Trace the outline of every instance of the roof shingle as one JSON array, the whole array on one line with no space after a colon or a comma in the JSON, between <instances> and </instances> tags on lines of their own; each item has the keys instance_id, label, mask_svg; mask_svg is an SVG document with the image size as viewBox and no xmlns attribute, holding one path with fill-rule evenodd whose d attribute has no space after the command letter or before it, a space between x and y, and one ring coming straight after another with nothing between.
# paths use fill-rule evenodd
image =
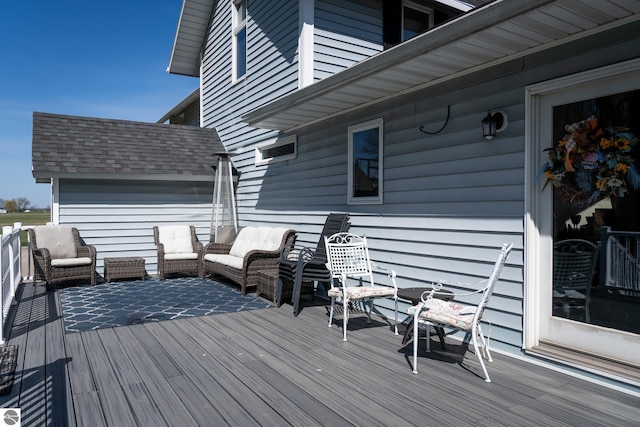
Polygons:
<instances>
[{"instance_id":1,"label":"roof shingle","mask_svg":"<svg viewBox=\"0 0 640 427\"><path fill-rule=\"evenodd\" d=\"M161 176L171 179L192 179L199 180L206 176L213 180L212 166L217 164L217 153L226 151L215 129L109 119L62 115L38 112L33 112L32 165L33 174L36 180L48 180L53 177L65 177L98 175L104 178L121 178L125 175L151 178Z\"/></svg>"}]
</instances>

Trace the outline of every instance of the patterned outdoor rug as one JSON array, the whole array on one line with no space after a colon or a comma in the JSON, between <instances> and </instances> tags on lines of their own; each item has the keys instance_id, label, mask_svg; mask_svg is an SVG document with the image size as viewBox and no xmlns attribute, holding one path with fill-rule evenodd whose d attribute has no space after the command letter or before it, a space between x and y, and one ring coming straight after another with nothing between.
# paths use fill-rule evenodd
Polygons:
<instances>
[{"instance_id":1,"label":"patterned outdoor rug","mask_svg":"<svg viewBox=\"0 0 640 427\"><path fill-rule=\"evenodd\" d=\"M155 279L105 283L94 286L84 286L63 288L59 291L65 329L66 333L152 322L186 317L199 316L267 308L273 306L264 300L241 294L239 290L222 283L210 279L190 278L167 279L162 281Z\"/></svg>"}]
</instances>

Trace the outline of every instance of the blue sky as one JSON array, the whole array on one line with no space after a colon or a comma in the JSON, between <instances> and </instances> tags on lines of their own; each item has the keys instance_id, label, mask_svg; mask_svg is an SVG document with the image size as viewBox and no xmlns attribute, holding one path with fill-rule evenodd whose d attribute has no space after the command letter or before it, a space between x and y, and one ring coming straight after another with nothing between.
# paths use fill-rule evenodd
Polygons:
<instances>
[{"instance_id":1,"label":"blue sky","mask_svg":"<svg viewBox=\"0 0 640 427\"><path fill-rule=\"evenodd\" d=\"M31 172L32 115L34 111L61 114L155 122L198 86L198 78L173 75L166 73L183 0L117 0L103 1L81 0L0 1L0 39L3 47L0 61L0 199L28 198L35 207L50 206L50 185L36 184Z\"/></svg>"}]
</instances>

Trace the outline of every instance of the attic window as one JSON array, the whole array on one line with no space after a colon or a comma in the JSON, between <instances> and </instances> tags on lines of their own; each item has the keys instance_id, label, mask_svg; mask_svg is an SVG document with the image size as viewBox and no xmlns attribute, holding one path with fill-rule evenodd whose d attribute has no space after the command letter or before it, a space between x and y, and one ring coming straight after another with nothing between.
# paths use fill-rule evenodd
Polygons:
<instances>
[{"instance_id":1,"label":"attic window","mask_svg":"<svg viewBox=\"0 0 640 427\"><path fill-rule=\"evenodd\" d=\"M442 23L471 9L471 6L462 1L452 0L431 1L425 0L383 0L383 41L384 49L390 48L430 29Z\"/></svg>"},{"instance_id":2,"label":"attic window","mask_svg":"<svg viewBox=\"0 0 640 427\"><path fill-rule=\"evenodd\" d=\"M402 22L402 40L405 41L425 31L434 26L434 13L433 9L408 1L403 1Z\"/></svg>"},{"instance_id":3,"label":"attic window","mask_svg":"<svg viewBox=\"0 0 640 427\"><path fill-rule=\"evenodd\" d=\"M272 143L267 144L260 146L255 149L255 165L263 165L271 163L293 159L297 156L297 135L292 135L287 137L281 138Z\"/></svg>"}]
</instances>

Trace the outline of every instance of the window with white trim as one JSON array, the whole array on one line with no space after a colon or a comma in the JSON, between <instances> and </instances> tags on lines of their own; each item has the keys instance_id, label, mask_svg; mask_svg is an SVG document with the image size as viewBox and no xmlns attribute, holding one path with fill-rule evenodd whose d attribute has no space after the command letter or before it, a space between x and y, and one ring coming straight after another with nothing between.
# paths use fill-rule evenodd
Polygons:
<instances>
[{"instance_id":1,"label":"window with white trim","mask_svg":"<svg viewBox=\"0 0 640 427\"><path fill-rule=\"evenodd\" d=\"M232 0L233 37L232 46L232 74L233 82L243 78L246 74L247 68L247 0Z\"/></svg>"},{"instance_id":2,"label":"window with white trim","mask_svg":"<svg viewBox=\"0 0 640 427\"><path fill-rule=\"evenodd\" d=\"M434 25L434 10L428 7L409 1L403 1L402 20L402 41L407 40L433 27Z\"/></svg>"},{"instance_id":3,"label":"window with white trim","mask_svg":"<svg viewBox=\"0 0 640 427\"><path fill-rule=\"evenodd\" d=\"M297 156L297 135L291 135L277 140L274 142L266 144L256 147L255 152L255 165L263 165L271 163L293 159Z\"/></svg>"},{"instance_id":4,"label":"window with white trim","mask_svg":"<svg viewBox=\"0 0 640 427\"><path fill-rule=\"evenodd\" d=\"M348 204L382 204L383 198L383 118L348 127Z\"/></svg>"}]
</instances>

